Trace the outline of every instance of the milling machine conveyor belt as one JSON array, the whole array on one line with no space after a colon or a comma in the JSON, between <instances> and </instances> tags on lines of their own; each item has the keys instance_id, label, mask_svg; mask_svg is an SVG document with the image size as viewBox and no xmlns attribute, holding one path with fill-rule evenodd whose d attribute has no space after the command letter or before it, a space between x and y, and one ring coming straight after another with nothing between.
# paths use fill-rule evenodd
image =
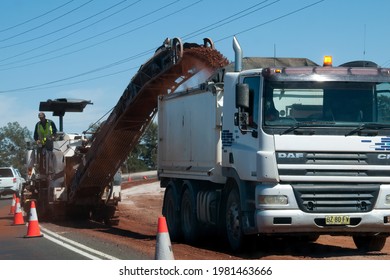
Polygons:
<instances>
[{"instance_id":1,"label":"milling machine conveyor belt","mask_svg":"<svg viewBox=\"0 0 390 280\"><path fill-rule=\"evenodd\" d=\"M198 72L206 69L210 75L216 70L226 65L227 61L214 47L210 39L204 39L204 45L182 43L180 39L174 38L157 50L153 57L144 64L134 76L110 115L97 132L82 164L79 165L72 179L70 198L75 201L79 198L90 196L94 194L99 195L106 186L111 182L113 177L129 154L136 145L157 111L157 102L158 96L171 93Z\"/></svg>"}]
</instances>

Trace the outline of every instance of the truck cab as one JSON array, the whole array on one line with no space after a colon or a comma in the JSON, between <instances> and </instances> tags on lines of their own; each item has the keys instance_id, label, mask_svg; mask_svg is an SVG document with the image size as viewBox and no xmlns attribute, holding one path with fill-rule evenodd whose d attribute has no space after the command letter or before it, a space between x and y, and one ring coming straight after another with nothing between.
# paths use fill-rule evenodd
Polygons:
<instances>
[{"instance_id":1,"label":"truck cab","mask_svg":"<svg viewBox=\"0 0 390 280\"><path fill-rule=\"evenodd\" d=\"M359 249L381 250L390 231L390 144L390 70L376 67L371 62L369 67L359 67L348 65L334 67L330 65L297 67L269 67L230 73L225 77L224 124L225 141L223 145L223 172L228 177L234 177L240 193L240 202L247 225L245 231L266 234L312 234L351 235ZM227 89L236 95L227 94Z\"/></svg>"}]
</instances>

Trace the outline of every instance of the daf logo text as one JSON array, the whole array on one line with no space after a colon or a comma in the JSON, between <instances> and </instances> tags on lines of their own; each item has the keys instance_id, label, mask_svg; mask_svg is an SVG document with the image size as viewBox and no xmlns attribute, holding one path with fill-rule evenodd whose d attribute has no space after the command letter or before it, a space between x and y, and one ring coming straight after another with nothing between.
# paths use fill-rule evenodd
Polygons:
<instances>
[{"instance_id":1,"label":"daf logo text","mask_svg":"<svg viewBox=\"0 0 390 280\"><path fill-rule=\"evenodd\" d=\"M302 158L304 157L304 154L302 153L289 153L279 152L281 153L277 153L278 158L285 158L289 159Z\"/></svg>"}]
</instances>

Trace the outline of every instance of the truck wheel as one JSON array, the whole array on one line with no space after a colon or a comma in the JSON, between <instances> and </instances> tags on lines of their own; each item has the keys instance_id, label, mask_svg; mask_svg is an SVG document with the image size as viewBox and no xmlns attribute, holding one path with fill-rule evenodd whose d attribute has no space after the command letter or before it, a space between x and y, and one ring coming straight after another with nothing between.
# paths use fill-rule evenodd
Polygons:
<instances>
[{"instance_id":1,"label":"truck wheel","mask_svg":"<svg viewBox=\"0 0 390 280\"><path fill-rule=\"evenodd\" d=\"M353 236L353 240L357 248L365 252L376 251L381 251L385 245L387 237L385 236L376 235L376 236L370 235L372 236Z\"/></svg>"},{"instance_id":2,"label":"truck wheel","mask_svg":"<svg viewBox=\"0 0 390 280\"><path fill-rule=\"evenodd\" d=\"M232 188L229 193L227 199L226 204L225 228L228 241L233 252L237 252L245 249L246 242L245 241L245 237L242 232L241 210L239 194L237 188Z\"/></svg>"},{"instance_id":3,"label":"truck wheel","mask_svg":"<svg viewBox=\"0 0 390 280\"><path fill-rule=\"evenodd\" d=\"M178 210L177 212L179 200L178 197L177 192L173 186L168 186L165 191L163 203L163 214L166 218L168 228L169 232L170 238L173 241L177 241L179 240L181 236L181 232L180 217Z\"/></svg>"},{"instance_id":4,"label":"truck wheel","mask_svg":"<svg viewBox=\"0 0 390 280\"><path fill-rule=\"evenodd\" d=\"M199 227L196 214L195 198L193 196L189 188L184 191L182 198L181 209L181 223L183 234L184 240L189 243L195 243L197 240L199 231Z\"/></svg>"}]
</instances>

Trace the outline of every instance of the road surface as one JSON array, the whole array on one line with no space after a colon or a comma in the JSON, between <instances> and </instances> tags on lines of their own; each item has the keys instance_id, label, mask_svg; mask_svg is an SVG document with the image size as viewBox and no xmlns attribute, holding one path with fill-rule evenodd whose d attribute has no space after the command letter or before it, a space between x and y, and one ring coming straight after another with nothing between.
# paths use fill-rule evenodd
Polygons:
<instances>
[{"instance_id":1,"label":"road surface","mask_svg":"<svg viewBox=\"0 0 390 280\"><path fill-rule=\"evenodd\" d=\"M158 217L161 216L162 202L164 190L159 187L159 183L156 178L143 176L141 180L123 182L122 200L119 205L120 221L119 225L111 228L104 225L87 221L69 221L54 223L40 223L41 226L59 236L118 259L128 259L149 260L153 259L155 254ZM316 260L390 260L390 242L388 241L384 249L380 252L363 253L356 249L351 237L329 236L321 236L315 243L301 242L294 240L270 239L258 239L252 250L243 254L231 254L219 236L209 236L196 245L172 243L174 258L180 260ZM0 206L0 259L85 259L90 257L78 253L71 255L67 252L62 252L58 244L53 244L47 237L54 235L44 233L45 238L23 239L28 227L22 226L11 226L12 216L8 215L11 199L0 199ZM96 257L105 259L101 255ZM38 256L38 252L44 254ZM58 251L59 255L54 254Z\"/></svg>"}]
</instances>

